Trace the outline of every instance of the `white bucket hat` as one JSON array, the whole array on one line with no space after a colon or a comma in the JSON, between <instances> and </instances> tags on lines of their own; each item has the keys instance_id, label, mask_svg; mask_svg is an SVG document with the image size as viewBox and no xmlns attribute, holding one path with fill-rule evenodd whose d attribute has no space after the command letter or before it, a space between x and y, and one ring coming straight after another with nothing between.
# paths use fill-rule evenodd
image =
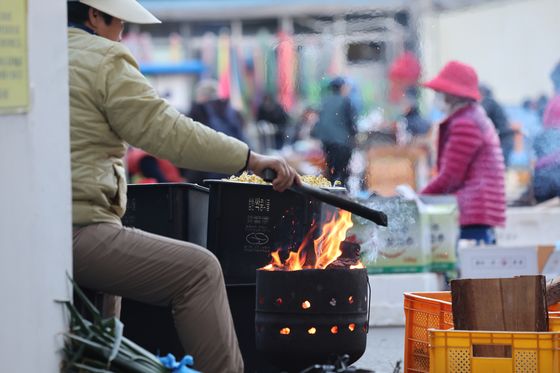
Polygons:
<instances>
[{"instance_id":1,"label":"white bucket hat","mask_svg":"<svg viewBox=\"0 0 560 373\"><path fill-rule=\"evenodd\" d=\"M80 2L105 13L129 23L142 24L151 24L160 23L162 22L135 0L68 0L71 1L75 1Z\"/></svg>"}]
</instances>

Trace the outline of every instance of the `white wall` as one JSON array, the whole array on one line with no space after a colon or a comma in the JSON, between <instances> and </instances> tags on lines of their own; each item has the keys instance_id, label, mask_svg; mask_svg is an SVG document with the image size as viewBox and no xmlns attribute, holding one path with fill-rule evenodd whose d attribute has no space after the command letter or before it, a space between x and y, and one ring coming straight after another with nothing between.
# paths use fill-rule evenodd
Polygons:
<instances>
[{"instance_id":1,"label":"white wall","mask_svg":"<svg viewBox=\"0 0 560 373\"><path fill-rule=\"evenodd\" d=\"M456 59L470 64L475 67L482 82L486 82L493 88L498 99L508 104L519 104L523 98L529 96L533 97L545 93L550 95L552 91L549 75L556 63L560 61L560 0L503 0L454 11L437 14L426 14L421 20L422 24L420 34L424 66L424 76L428 78L433 77L448 60Z\"/></svg>"},{"instance_id":2,"label":"white wall","mask_svg":"<svg viewBox=\"0 0 560 373\"><path fill-rule=\"evenodd\" d=\"M31 110L27 115L0 116L0 318L2 322L0 333L0 363L2 372L59 372L61 340L60 334L67 326L62 307L54 299L67 299L70 293L65 274L71 271L71 197L69 151L66 16L66 1L28 0L29 57L31 93Z\"/></svg>"}]
</instances>

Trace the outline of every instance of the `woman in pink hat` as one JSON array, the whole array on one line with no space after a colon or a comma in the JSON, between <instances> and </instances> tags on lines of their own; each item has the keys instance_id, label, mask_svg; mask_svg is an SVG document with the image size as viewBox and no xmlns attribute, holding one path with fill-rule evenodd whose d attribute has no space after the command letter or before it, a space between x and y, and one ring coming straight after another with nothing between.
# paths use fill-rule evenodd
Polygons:
<instances>
[{"instance_id":1,"label":"woman in pink hat","mask_svg":"<svg viewBox=\"0 0 560 373\"><path fill-rule=\"evenodd\" d=\"M461 238L474 240L488 244L495 243L494 226L502 226L505 222L505 165L497 133L492 123L478 102L481 98L478 87L478 76L473 68L460 62L450 61L435 78L423 85L436 91L443 110L447 116L439 127L438 156L437 160L438 174L421 193L426 194L453 194L457 196L460 212Z\"/></svg>"}]
</instances>

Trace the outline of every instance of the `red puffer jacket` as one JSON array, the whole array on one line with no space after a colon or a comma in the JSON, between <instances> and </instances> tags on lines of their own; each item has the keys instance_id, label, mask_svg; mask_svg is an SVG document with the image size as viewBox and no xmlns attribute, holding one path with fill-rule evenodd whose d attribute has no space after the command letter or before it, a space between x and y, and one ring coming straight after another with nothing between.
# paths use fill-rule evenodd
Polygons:
<instances>
[{"instance_id":1,"label":"red puffer jacket","mask_svg":"<svg viewBox=\"0 0 560 373\"><path fill-rule=\"evenodd\" d=\"M505 168L503 155L501 150L498 136L492 123L481 106L477 104L470 104L454 113L441 124L439 130L438 159L437 158L438 174L421 193L428 194L456 194L458 201L460 213L460 222L461 226L478 224L493 226L503 226L505 222Z\"/></svg>"}]
</instances>

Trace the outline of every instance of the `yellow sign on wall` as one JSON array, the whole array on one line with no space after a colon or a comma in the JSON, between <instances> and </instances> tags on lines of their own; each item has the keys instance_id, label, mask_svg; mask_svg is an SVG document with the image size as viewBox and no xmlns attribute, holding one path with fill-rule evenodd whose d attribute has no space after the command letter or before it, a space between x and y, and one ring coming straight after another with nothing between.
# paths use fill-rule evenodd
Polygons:
<instances>
[{"instance_id":1,"label":"yellow sign on wall","mask_svg":"<svg viewBox=\"0 0 560 373\"><path fill-rule=\"evenodd\" d=\"M0 0L0 114L26 112L29 107L28 59L27 40L27 0Z\"/></svg>"}]
</instances>

